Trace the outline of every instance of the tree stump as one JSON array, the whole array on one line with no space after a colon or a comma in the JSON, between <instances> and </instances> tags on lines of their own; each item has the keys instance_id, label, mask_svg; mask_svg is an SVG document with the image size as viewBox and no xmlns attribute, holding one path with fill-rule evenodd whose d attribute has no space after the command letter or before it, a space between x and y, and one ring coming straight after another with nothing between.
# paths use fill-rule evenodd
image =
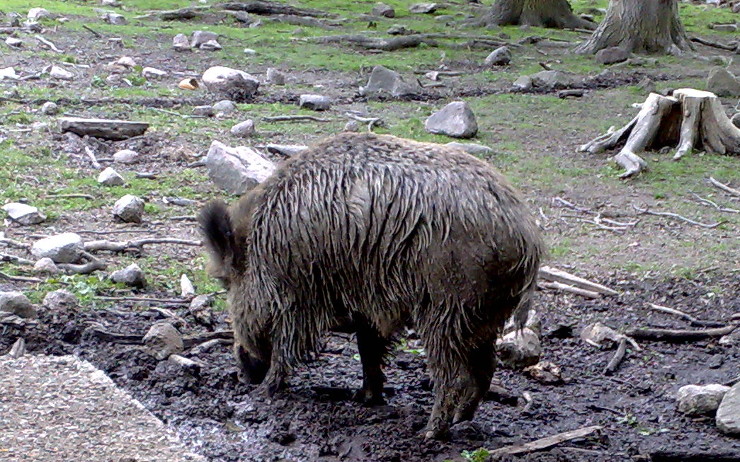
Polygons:
<instances>
[{"instance_id":1,"label":"tree stump","mask_svg":"<svg viewBox=\"0 0 740 462\"><path fill-rule=\"evenodd\" d=\"M734 126L726 114L718 97L714 93L692 89L680 89L673 92L673 96L664 96L654 93L649 95L637 116L619 130L605 134L580 147L579 152L599 153L614 148L624 142L622 149L614 156L614 160L625 169L620 178L635 176L648 166L639 154L648 149L658 149L668 146L677 146L673 159L678 160L695 149L729 155L740 155L740 129Z\"/></svg>"}]
</instances>

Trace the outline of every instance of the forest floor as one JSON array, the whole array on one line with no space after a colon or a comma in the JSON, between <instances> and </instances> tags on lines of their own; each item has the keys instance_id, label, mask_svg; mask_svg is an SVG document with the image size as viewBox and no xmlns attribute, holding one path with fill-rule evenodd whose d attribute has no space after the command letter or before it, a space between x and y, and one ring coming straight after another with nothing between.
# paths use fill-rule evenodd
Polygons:
<instances>
[{"instance_id":1,"label":"forest floor","mask_svg":"<svg viewBox=\"0 0 740 462\"><path fill-rule=\"evenodd\" d=\"M509 459L538 461L705 460L738 460L740 441L719 433L712 417L694 418L677 413L674 394L684 384L733 382L740 369L740 348L712 339L685 343L641 342L642 352L631 349L614 375L601 373L615 351L588 346L577 333L596 320L620 331L636 327L690 328L681 318L649 310L649 302L679 309L701 319L726 323L740 311L740 214L714 209L696 198L708 199L727 209L740 209L740 199L711 185L709 177L740 189L739 158L698 152L674 162L671 151L646 153L649 169L634 179L622 180L608 153L593 155L576 152L577 147L634 117L650 91L637 84L651 78L656 92L687 87L705 89L708 72L719 65L740 76L740 54L698 44L697 52L679 56L650 56L607 67L568 49L588 36L583 32L511 27L484 29L459 24L486 6L452 1L429 16L408 13L409 1L388 1L397 11L395 19L366 17L376 2L295 1L291 4L334 14L313 25L293 25L260 15L260 27L248 27L218 9L199 9L196 18L167 22L145 13L191 6L184 0L130 0L114 10L128 18L128 25L108 25L90 2L5 0L0 8L0 39L11 33L24 41L20 49L1 45L0 70L12 66L23 79L0 81L0 202L29 202L48 216L46 222L28 227L6 222L4 238L25 244L61 232L77 232L87 239L200 238L192 217L208 199L224 196L198 164L214 139L229 145L306 144L343 130L350 110L385 121L376 131L440 144L454 140L424 132L424 119L450 101L466 100L476 115L480 129L474 141L494 149L486 158L521 189L544 231L550 251L547 264L612 287L621 294L592 300L544 289L537 294L536 307L542 319L543 359L561 367L563 382L545 385L509 369L498 370L493 381L510 391L509 400L490 394L471 424L455 426L449 442L425 441L418 435L427 418L432 398L421 345L413 337L402 341L387 368L388 404L365 408L348 398L362 380L353 337L330 335L320 353L291 377L288 389L271 401L256 400L236 378L236 366L226 343L188 356L204 364L197 374L154 359L135 344L105 341L85 331L94 321L110 332L140 336L170 308L184 336L229 328L219 284L205 276L203 248L153 243L136 252L100 254L112 271L136 262L148 276L147 288L135 291L110 281L106 271L48 277L39 283L0 280L0 290L21 290L36 304L51 290L65 288L79 297L80 308L56 312L40 309L39 321L0 328L0 355L22 336L30 352L79 355L102 369L177 432L197 452L213 460L354 460L405 461L484 460L484 451L592 425L604 427L591 436ZM205 90L180 90L176 84L217 64L242 69L264 80L268 67L286 73L284 86L263 84L253 101L238 104L238 111L223 118L191 118L193 107L219 101ZM152 125L144 136L117 142L76 138L60 132L58 118L64 115L145 121ZM440 34L435 45L385 52L357 49L348 44L320 45L311 38L338 33L388 38L384 31L396 24L421 33ZM423 84L418 96L403 100L369 101L358 93L374 65L383 65ZM709 24L739 22L740 16L725 9L682 3L680 12L690 35L721 43L737 39L732 33L712 30ZM585 89L584 97L559 99L556 90L514 91L512 81L543 69L543 65L580 76L570 87ZM159 304L125 300L126 296L178 300L182 274L189 276L199 294L216 293L214 325L202 326L187 309L187 301ZM125 186L101 187L84 146L88 146L107 167L114 152L126 148L140 152L141 162L128 166L113 165L126 178ZM177 52L171 46L174 35L207 29L219 33L222 50ZM110 214L113 203L126 193L146 199L145 220L140 224L117 223ZM12 11L23 15L41 5L54 15L41 20L43 32L27 33L6 28ZM482 63L495 46L480 47L470 41L482 37L511 44L512 64L493 68ZM297 107L300 94L317 93L331 97L332 109L319 114ZM110 64L126 55L138 63L119 83L109 85ZM329 122L269 123L262 118L277 115L319 115ZM257 134L248 140L232 136L228 128L248 118L256 122ZM572 1L576 13L599 14L606 1ZM2 274L37 277L29 266L3 261ZM71 81L54 80L43 70L53 64L75 73ZM170 73L161 80L145 80L139 73L147 65ZM700 227L673 217L640 213L644 211L671 212L715 227ZM31 259L30 252L0 244L0 253ZM603 227L602 217L635 224L614 230ZM47 100L58 104L61 115L44 115L40 109ZM721 98L729 115L737 111L738 98ZM35 36L51 41L58 52L43 45ZM436 82L424 75L430 71L442 72ZM61 197L57 194L86 194L87 198Z\"/></svg>"}]
</instances>

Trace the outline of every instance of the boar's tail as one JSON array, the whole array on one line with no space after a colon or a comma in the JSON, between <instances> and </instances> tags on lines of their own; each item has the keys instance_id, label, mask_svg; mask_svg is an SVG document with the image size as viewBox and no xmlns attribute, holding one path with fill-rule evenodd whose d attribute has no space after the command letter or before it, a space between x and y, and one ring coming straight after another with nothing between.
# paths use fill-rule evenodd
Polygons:
<instances>
[{"instance_id":1,"label":"boar's tail","mask_svg":"<svg viewBox=\"0 0 740 462\"><path fill-rule=\"evenodd\" d=\"M244 250L237 244L234 230L229 210L225 202L221 200L213 200L204 206L199 215L198 220L204 239L204 243L206 247L211 254L215 261L225 264L229 263L236 267L241 263Z\"/></svg>"}]
</instances>

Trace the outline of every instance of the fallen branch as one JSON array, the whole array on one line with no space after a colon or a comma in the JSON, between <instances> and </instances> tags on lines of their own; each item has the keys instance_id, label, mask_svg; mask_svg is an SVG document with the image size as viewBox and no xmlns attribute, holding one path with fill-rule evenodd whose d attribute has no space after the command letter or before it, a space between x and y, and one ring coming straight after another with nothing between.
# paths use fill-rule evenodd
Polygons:
<instances>
[{"instance_id":1,"label":"fallen branch","mask_svg":"<svg viewBox=\"0 0 740 462\"><path fill-rule=\"evenodd\" d=\"M0 233L0 244L4 244L10 247L16 248L23 249L27 250L31 248L31 244L26 244L9 238L5 238L3 234L4 233Z\"/></svg>"},{"instance_id":2,"label":"fallen branch","mask_svg":"<svg viewBox=\"0 0 740 462\"><path fill-rule=\"evenodd\" d=\"M233 331L229 330L224 331L218 331L210 332L188 336L183 336L183 344L185 349L188 349L196 345L198 345L210 340L218 339L221 340L229 340L233 341L234 335Z\"/></svg>"},{"instance_id":3,"label":"fallen branch","mask_svg":"<svg viewBox=\"0 0 740 462\"><path fill-rule=\"evenodd\" d=\"M62 50L58 49L52 42L39 35L35 35L34 38L51 49L53 51L57 53L62 53Z\"/></svg>"},{"instance_id":4,"label":"fallen branch","mask_svg":"<svg viewBox=\"0 0 740 462\"><path fill-rule=\"evenodd\" d=\"M716 187L732 195L740 197L740 191L730 187L729 186L718 181L712 177L709 178L710 183L714 185Z\"/></svg>"},{"instance_id":5,"label":"fallen branch","mask_svg":"<svg viewBox=\"0 0 740 462\"><path fill-rule=\"evenodd\" d=\"M19 276L13 276L0 272L0 279L15 282L43 283L44 281L38 278Z\"/></svg>"},{"instance_id":6,"label":"fallen branch","mask_svg":"<svg viewBox=\"0 0 740 462\"><path fill-rule=\"evenodd\" d=\"M728 51L735 51L737 45L728 45L712 41L699 37L691 37L691 41L712 47Z\"/></svg>"},{"instance_id":7,"label":"fallen branch","mask_svg":"<svg viewBox=\"0 0 740 462\"><path fill-rule=\"evenodd\" d=\"M89 252L100 251L124 252L131 250L141 250L145 245L154 244L172 244L194 246L201 246L203 242L197 241L169 238L147 238L143 239L119 242L114 242L103 240L91 241L84 244L84 249Z\"/></svg>"},{"instance_id":8,"label":"fallen branch","mask_svg":"<svg viewBox=\"0 0 740 462\"><path fill-rule=\"evenodd\" d=\"M88 157L90 158L92 166L96 169L100 169L102 168L96 157L94 153L88 146L84 146L84 149Z\"/></svg>"},{"instance_id":9,"label":"fallen branch","mask_svg":"<svg viewBox=\"0 0 740 462\"><path fill-rule=\"evenodd\" d=\"M539 271L539 277L546 280L559 282L606 295L618 295L618 292L607 287L573 275L564 271L546 266L542 266Z\"/></svg>"},{"instance_id":10,"label":"fallen branch","mask_svg":"<svg viewBox=\"0 0 740 462\"><path fill-rule=\"evenodd\" d=\"M641 209L634 205L632 206L638 213L642 214L646 214L656 216L661 216L674 218L685 222L693 225L709 229L715 228L722 224L723 222L710 223L710 224L703 223L692 220L675 213L669 212L658 212L650 211L649 208Z\"/></svg>"},{"instance_id":11,"label":"fallen branch","mask_svg":"<svg viewBox=\"0 0 740 462\"><path fill-rule=\"evenodd\" d=\"M696 318L682 311L676 309L655 304L651 303L648 303L649 308L658 311L671 314L676 315L687 320L693 325L701 327L723 327L726 325L721 323L710 321L703 321Z\"/></svg>"},{"instance_id":12,"label":"fallen branch","mask_svg":"<svg viewBox=\"0 0 740 462\"><path fill-rule=\"evenodd\" d=\"M588 298L596 299L601 297L600 293L583 289L558 282L538 282L538 286L542 288L551 289L558 291L568 292Z\"/></svg>"},{"instance_id":13,"label":"fallen branch","mask_svg":"<svg viewBox=\"0 0 740 462\"><path fill-rule=\"evenodd\" d=\"M612 358L604 370L604 375L609 375L616 371L616 370L625 357L627 341L627 338L622 338L619 342L617 350Z\"/></svg>"},{"instance_id":14,"label":"fallen branch","mask_svg":"<svg viewBox=\"0 0 740 462\"><path fill-rule=\"evenodd\" d=\"M80 198L90 200L94 200L96 199L93 195L75 193L71 193L69 194L48 194L44 197L47 198Z\"/></svg>"},{"instance_id":15,"label":"fallen branch","mask_svg":"<svg viewBox=\"0 0 740 462\"><path fill-rule=\"evenodd\" d=\"M305 38L299 40L315 42L322 44L350 44L365 49L371 50L394 51L401 49L418 47L419 45L424 44L435 47L438 45L437 42L424 35L415 34L415 35L400 36L389 39L374 38L361 35L340 35L313 37Z\"/></svg>"},{"instance_id":16,"label":"fallen branch","mask_svg":"<svg viewBox=\"0 0 740 462\"><path fill-rule=\"evenodd\" d=\"M93 34L96 38L102 38L103 36L99 33L88 26L84 24L82 24L82 27Z\"/></svg>"},{"instance_id":17,"label":"fallen branch","mask_svg":"<svg viewBox=\"0 0 740 462\"><path fill-rule=\"evenodd\" d=\"M309 115L285 115L283 116L277 116L263 117L262 120L266 122L272 122L295 121L305 121L326 122L330 122L333 120Z\"/></svg>"},{"instance_id":18,"label":"fallen branch","mask_svg":"<svg viewBox=\"0 0 740 462\"><path fill-rule=\"evenodd\" d=\"M121 297L101 296L96 296L95 299L103 300L108 301L132 301L136 302L157 303L165 304L186 305L190 304L190 299L165 299L157 298L135 297L131 297L125 296Z\"/></svg>"},{"instance_id":19,"label":"fallen branch","mask_svg":"<svg viewBox=\"0 0 740 462\"><path fill-rule=\"evenodd\" d=\"M18 256L7 254L0 254L0 262L6 262L15 263L21 265L34 265L34 262L30 260Z\"/></svg>"},{"instance_id":20,"label":"fallen branch","mask_svg":"<svg viewBox=\"0 0 740 462\"><path fill-rule=\"evenodd\" d=\"M730 208L726 208L722 207L716 203L706 198L704 198L695 193L691 194L701 203L712 207L721 212L732 213L740 213L740 210Z\"/></svg>"},{"instance_id":21,"label":"fallen branch","mask_svg":"<svg viewBox=\"0 0 740 462\"><path fill-rule=\"evenodd\" d=\"M507 455L513 455L533 452L549 448L563 442L585 437L598 431L602 430L603 426L590 426L558 434L540 439L520 445L508 446L491 451L490 456Z\"/></svg>"},{"instance_id":22,"label":"fallen branch","mask_svg":"<svg viewBox=\"0 0 740 462\"><path fill-rule=\"evenodd\" d=\"M644 328L632 329L626 332L627 335L636 339L645 340L653 340L680 343L701 340L708 338L719 337L729 334L735 330L738 326L733 324L728 326L702 330L680 330L652 328Z\"/></svg>"},{"instance_id":23,"label":"fallen branch","mask_svg":"<svg viewBox=\"0 0 740 462\"><path fill-rule=\"evenodd\" d=\"M274 2L255 0L257 1L239 2L234 2L219 4L218 7L224 10L235 11L244 11L248 13L252 13L258 15L273 15L280 14L315 17L333 17L334 15L328 13L317 9L297 8L285 4Z\"/></svg>"}]
</instances>

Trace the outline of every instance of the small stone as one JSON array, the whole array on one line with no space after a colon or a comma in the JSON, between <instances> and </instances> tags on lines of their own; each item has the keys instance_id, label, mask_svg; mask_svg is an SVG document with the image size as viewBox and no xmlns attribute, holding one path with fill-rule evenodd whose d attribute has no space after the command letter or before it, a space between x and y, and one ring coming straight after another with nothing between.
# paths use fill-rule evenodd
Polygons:
<instances>
[{"instance_id":1,"label":"small stone","mask_svg":"<svg viewBox=\"0 0 740 462\"><path fill-rule=\"evenodd\" d=\"M113 25L126 25L128 22L124 16L120 14L116 13L105 13L102 17L104 21L105 21Z\"/></svg>"},{"instance_id":2,"label":"small stone","mask_svg":"<svg viewBox=\"0 0 740 462\"><path fill-rule=\"evenodd\" d=\"M142 74L146 79L150 80L161 79L169 74L165 71L151 67L144 67L142 70Z\"/></svg>"},{"instance_id":3,"label":"small stone","mask_svg":"<svg viewBox=\"0 0 740 462\"><path fill-rule=\"evenodd\" d=\"M382 16L388 18L395 18L395 12L394 8L389 5L382 3L377 3L373 8L370 13L375 16Z\"/></svg>"},{"instance_id":4,"label":"small stone","mask_svg":"<svg viewBox=\"0 0 740 462\"><path fill-rule=\"evenodd\" d=\"M285 75L276 69L274 68L268 68L266 74L266 82L273 85L285 85Z\"/></svg>"},{"instance_id":5,"label":"small stone","mask_svg":"<svg viewBox=\"0 0 740 462\"><path fill-rule=\"evenodd\" d=\"M236 102L240 102L251 99L257 92L259 85L259 81L251 75L242 71L222 66L214 66L206 70L203 74L201 79L205 87L210 91L220 95L225 98Z\"/></svg>"},{"instance_id":6,"label":"small stone","mask_svg":"<svg viewBox=\"0 0 740 462\"><path fill-rule=\"evenodd\" d=\"M613 64L622 62L627 61L630 57L630 53L624 49L620 47L608 47L610 48L605 48L597 52L595 56L595 60L599 63L605 65Z\"/></svg>"},{"instance_id":7,"label":"small stone","mask_svg":"<svg viewBox=\"0 0 740 462\"><path fill-rule=\"evenodd\" d=\"M714 24L712 27L713 30L723 32L737 32L738 28L739 27L735 24Z\"/></svg>"},{"instance_id":8,"label":"small stone","mask_svg":"<svg viewBox=\"0 0 740 462\"><path fill-rule=\"evenodd\" d=\"M200 45L199 49L210 51L214 51L222 49L222 47L220 43L216 40L210 40Z\"/></svg>"},{"instance_id":9,"label":"small stone","mask_svg":"<svg viewBox=\"0 0 740 462\"><path fill-rule=\"evenodd\" d=\"M388 35L406 35L410 34L410 30L403 26L404 25L395 24L390 27L386 32Z\"/></svg>"},{"instance_id":10,"label":"small stone","mask_svg":"<svg viewBox=\"0 0 740 462\"><path fill-rule=\"evenodd\" d=\"M59 289L47 293L43 301L43 306L55 311L79 307L79 302L75 295L64 289Z\"/></svg>"},{"instance_id":11,"label":"small stone","mask_svg":"<svg viewBox=\"0 0 740 462\"><path fill-rule=\"evenodd\" d=\"M41 112L46 115L54 115L58 113L58 107L56 103L49 101L48 101L43 104L41 108Z\"/></svg>"},{"instance_id":12,"label":"small stone","mask_svg":"<svg viewBox=\"0 0 740 462\"><path fill-rule=\"evenodd\" d=\"M740 81L731 73L727 69L721 68L715 68L710 71L707 81L707 90L721 97L733 97L740 96Z\"/></svg>"},{"instance_id":13,"label":"small stone","mask_svg":"<svg viewBox=\"0 0 740 462\"><path fill-rule=\"evenodd\" d=\"M199 48L204 44L210 41L217 41L218 38L218 34L210 31L203 31L199 30L194 32L193 31L192 39L190 45L191 48Z\"/></svg>"},{"instance_id":14,"label":"small stone","mask_svg":"<svg viewBox=\"0 0 740 462\"><path fill-rule=\"evenodd\" d=\"M345 124L344 131L349 132L358 132L360 129L360 125L358 121L354 120L350 120Z\"/></svg>"},{"instance_id":15,"label":"small stone","mask_svg":"<svg viewBox=\"0 0 740 462\"><path fill-rule=\"evenodd\" d=\"M678 391L676 397L678 404L678 411L685 414L692 415L700 415L713 414L718 408L722 399L730 387L717 384L710 384L708 385L689 385L681 387Z\"/></svg>"},{"instance_id":16,"label":"small stone","mask_svg":"<svg viewBox=\"0 0 740 462\"><path fill-rule=\"evenodd\" d=\"M538 363L542 352L541 344L538 335L530 329L525 328L520 331L515 331L505 335L496 342L496 349L500 360L509 367L516 368L521 368Z\"/></svg>"},{"instance_id":17,"label":"small stone","mask_svg":"<svg viewBox=\"0 0 740 462\"><path fill-rule=\"evenodd\" d=\"M115 217L125 222L141 223L144 210L144 201L138 197L130 194L122 197L115 203L112 210L114 217Z\"/></svg>"},{"instance_id":18,"label":"small stone","mask_svg":"<svg viewBox=\"0 0 740 462\"><path fill-rule=\"evenodd\" d=\"M735 3L732 8L733 13L740 13L740 2L736 3Z\"/></svg>"},{"instance_id":19,"label":"small stone","mask_svg":"<svg viewBox=\"0 0 740 462\"><path fill-rule=\"evenodd\" d=\"M230 129L230 133L235 136L244 138L249 137L254 135L255 131L255 125L253 120L249 119L235 125Z\"/></svg>"},{"instance_id":20,"label":"small stone","mask_svg":"<svg viewBox=\"0 0 740 462\"><path fill-rule=\"evenodd\" d=\"M10 67L6 67L8 68L4 68L0 69L0 81L4 80L5 79L13 80L17 80L19 77L14 68Z\"/></svg>"},{"instance_id":21,"label":"small stone","mask_svg":"<svg viewBox=\"0 0 740 462\"><path fill-rule=\"evenodd\" d=\"M249 48L245 48L243 51L244 54L248 56L254 56L257 54L256 50Z\"/></svg>"},{"instance_id":22,"label":"small stone","mask_svg":"<svg viewBox=\"0 0 740 462\"><path fill-rule=\"evenodd\" d=\"M466 102L460 101L449 103L449 104L439 111L431 115L425 122L425 130L431 133L444 135L457 138L470 138L476 136L478 129L477 123L473 113Z\"/></svg>"},{"instance_id":23,"label":"small stone","mask_svg":"<svg viewBox=\"0 0 740 462\"><path fill-rule=\"evenodd\" d=\"M193 297L195 294L195 289L192 283L187 276L188 275L183 274L180 281L181 291L181 297L186 298Z\"/></svg>"},{"instance_id":24,"label":"small stone","mask_svg":"<svg viewBox=\"0 0 740 462\"><path fill-rule=\"evenodd\" d=\"M734 125L739 128L740 128L740 111L733 116L731 120Z\"/></svg>"},{"instance_id":25,"label":"small stone","mask_svg":"<svg viewBox=\"0 0 740 462\"><path fill-rule=\"evenodd\" d=\"M176 354L181 353L184 349L183 341L181 336L177 329L169 322L165 321L161 321L152 326L143 338L143 342L153 356L160 360L166 359L172 354Z\"/></svg>"},{"instance_id":26,"label":"small stone","mask_svg":"<svg viewBox=\"0 0 740 462\"><path fill-rule=\"evenodd\" d=\"M213 117L215 114L215 110L214 112L213 106L195 106L193 109L193 115L205 117Z\"/></svg>"},{"instance_id":27,"label":"small stone","mask_svg":"<svg viewBox=\"0 0 740 462\"><path fill-rule=\"evenodd\" d=\"M395 98L420 94L419 93L421 89L417 84L410 84L405 82L399 73L388 69L382 66L375 66L369 78L367 85L359 89L360 95L371 97L386 97L390 96Z\"/></svg>"},{"instance_id":28,"label":"small stone","mask_svg":"<svg viewBox=\"0 0 740 462\"><path fill-rule=\"evenodd\" d=\"M46 216L39 212L38 208L22 203L7 203L2 208L8 215L11 220L23 226L38 224L46 220Z\"/></svg>"},{"instance_id":29,"label":"small stone","mask_svg":"<svg viewBox=\"0 0 740 462\"><path fill-rule=\"evenodd\" d=\"M486 57L485 61L485 65L492 66L497 65L495 66L508 65L511 61L511 51L507 46L503 46L498 48L493 51Z\"/></svg>"},{"instance_id":30,"label":"small stone","mask_svg":"<svg viewBox=\"0 0 740 462\"><path fill-rule=\"evenodd\" d=\"M73 80L76 76L71 72L67 70L57 66L52 66L48 74L53 78L61 80Z\"/></svg>"},{"instance_id":31,"label":"small stone","mask_svg":"<svg viewBox=\"0 0 740 462\"><path fill-rule=\"evenodd\" d=\"M480 157L491 155L493 153L493 149L487 146L482 145L473 143L467 143L451 142L446 144L449 146L454 147L462 150L469 154Z\"/></svg>"},{"instance_id":32,"label":"small stone","mask_svg":"<svg viewBox=\"0 0 740 462\"><path fill-rule=\"evenodd\" d=\"M206 158L206 165L209 177L215 184L232 194L241 195L263 181L272 174L275 166L272 162L266 159L253 150L243 146L235 147L229 147L219 142L214 140L211 145Z\"/></svg>"},{"instance_id":33,"label":"small stone","mask_svg":"<svg viewBox=\"0 0 740 462\"><path fill-rule=\"evenodd\" d=\"M23 293L15 291L11 291L7 292L0 292L0 311L11 313L22 318L34 318L38 316L36 310L28 299Z\"/></svg>"},{"instance_id":34,"label":"small stone","mask_svg":"<svg viewBox=\"0 0 740 462\"><path fill-rule=\"evenodd\" d=\"M30 20L37 20L43 18L50 17L51 13L47 10L43 8L31 8L27 14L27 18Z\"/></svg>"},{"instance_id":35,"label":"small stone","mask_svg":"<svg viewBox=\"0 0 740 462\"><path fill-rule=\"evenodd\" d=\"M300 96L299 106L308 109L318 111L324 111L329 109L331 105L331 101L328 97L321 95L309 94L305 94Z\"/></svg>"},{"instance_id":36,"label":"small stone","mask_svg":"<svg viewBox=\"0 0 740 462\"><path fill-rule=\"evenodd\" d=\"M435 3L419 3L409 6L409 12L415 14L432 14L438 9L438 5Z\"/></svg>"},{"instance_id":37,"label":"small stone","mask_svg":"<svg viewBox=\"0 0 740 462\"><path fill-rule=\"evenodd\" d=\"M98 183L107 186L117 186L124 185L125 181L123 177L110 167L106 167L99 175L97 179Z\"/></svg>"},{"instance_id":38,"label":"small stone","mask_svg":"<svg viewBox=\"0 0 740 462\"><path fill-rule=\"evenodd\" d=\"M716 418L716 423L720 431L732 435L740 435L740 383L736 383L724 396L717 411Z\"/></svg>"},{"instance_id":39,"label":"small stone","mask_svg":"<svg viewBox=\"0 0 740 462\"><path fill-rule=\"evenodd\" d=\"M532 79L528 76L524 75L525 76L521 76L514 81L512 85L513 89L520 91L530 91L533 87L533 83Z\"/></svg>"},{"instance_id":40,"label":"small stone","mask_svg":"<svg viewBox=\"0 0 740 462\"><path fill-rule=\"evenodd\" d=\"M190 43L186 35L182 34L177 34L173 39L173 48L177 51L186 51L191 49Z\"/></svg>"},{"instance_id":41,"label":"small stone","mask_svg":"<svg viewBox=\"0 0 740 462\"><path fill-rule=\"evenodd\" d=\"M120 1L118 0L101 0L101 4L102 6L113 7L120 7L121 5Z\"/></svg>"},{"instance_id":42,"label":"small stone","mask_svg":"<svg viewBox=\"0 0 740 462\"><path fill-rule=\"evenodd\" d=\"M138 162L139 158L139 153L135 151L128 149L124 149L118 151L113 154L113 158L114 162L124 164L130 164Z\"/></svg>"},{"instance_id":43,"label":"small stone","mask_svg":"<svg viewBox=\"0 0 740 462\"><path fill-rule=\"evenodd\" d=\"M227 114L237 111L238 109L236 105L233 101L229 100L223 100L218 102L213 105L213 110L218 113L222 113Z\"/></svg>"},{"instance_id":44,"label":"small stone","mask_svg":"<svg viewBox=\"0 0 740 462\"><path fill-rule=\"evenodd\" d=\"M146 286L147 282L144 274L138 265L134 263L121 270L114 271L110 276L113 281L117 283L121 283L131 287L142 288Z\"/></svg>"},{"instance_id":45,"label":"small stone","mask_svg":"<svg viewBox=\"0 0 740 462\"><path fill-rule=\"evenodd\" d=\"M60 271L52 259L47 257L45 257L40 259L35 263L34 268L34 272L38 273L47 274L56 274Z\"/></svg>"},{"instance_id":46,"label":"small stone","mask_svg":"<svg viewBox=\"0 0 740 462\"><path fill-rule=\"evenodd\" d=\"M106 78L106 82L111 85L115 85L123 81L123 77L121 74L115 73L117 74L112 74L107 77Z\"/></svg>"},{"instance_id":47,"label":"small stone","mask_svg":"<svg viewBox=\"0 0 740 462\"><path fill-rule=\"evenodd\" d=\"M648 77L644 77L637 85L639 89L646 93L651 93L655 92L656 88L655 82L651 79Z\"/></svg>"},{"instance_id":48,"label":"small stone","mask_svg":"<svg viewBox=\"0 0 740 462\"><path fill-rule=\"evenodd\" d=\"M549 71L542 71L530 76L533 85L536 87L551 89L560 89L572 86L576 83L576 78L571 74L560 71L551 70Z\"/></svg>"},{"instance_id":49,"label":"small stone","mask_svg":"<svg viewBox=\"0 0 740 462\"><path fill-rule=\"evenodd\" d=\"M22 40L15 37L8 37L5 41L6 45L12 48L19 48L22 46L23 42Z\"/></svg>"},{"instance_id":50,"label":"small stone","mask_svg":"<svg viewBox=\"0 0 740 462\"><path fill-rule=\"evenodd\" d=\"M46 257L50 258L56 263L75 263L79 261L83 251L82 239L78 234L72 233L64 233L41 239L35 242L31 248L31 252L35 257L40 258Z\"/></svg>"}]
</instances>

